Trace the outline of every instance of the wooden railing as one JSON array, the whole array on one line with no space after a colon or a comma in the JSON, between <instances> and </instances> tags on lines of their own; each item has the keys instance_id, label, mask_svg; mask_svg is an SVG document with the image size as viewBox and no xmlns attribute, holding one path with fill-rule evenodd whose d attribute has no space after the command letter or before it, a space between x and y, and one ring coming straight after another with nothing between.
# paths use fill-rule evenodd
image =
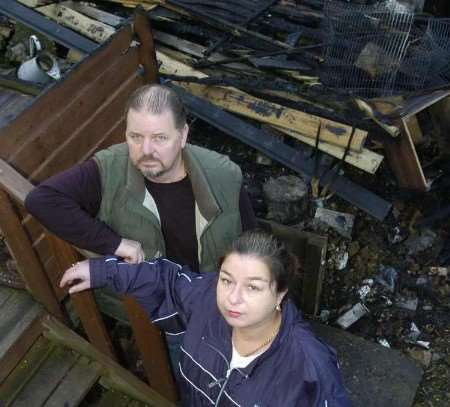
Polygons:
<instances>
[{"instance_id":1,"label":"wooden railing","mask_svg":"<svg viewBox=\"0 0 450 407\"><path fill-rule=\"evenodd\" d=\"M123 140L125 125L123 111L126 100L131 92L142 84L157 81L157 68L150 25L147 16L141 12L137 12L133 22L123 27L97 50L72 69L62 81L52 86L36 98L33 104L0 130L0 227L28 290L52 315L65 324L69 324L62 301L68 295L57 286L63 272L81 258L80 254L70 245L47 231L27 213L23 206L26 195L36 183L90 157L95 151ZM176 401L177 396L163 339L159 330L151 324L141 307L132 298L127 298L122 302L128 316L150 386L170 401ZM71 301L89 340L99 351L116 360L115 351L92 292L88 291L71 296Z\"/></svg>"}]
</instances>

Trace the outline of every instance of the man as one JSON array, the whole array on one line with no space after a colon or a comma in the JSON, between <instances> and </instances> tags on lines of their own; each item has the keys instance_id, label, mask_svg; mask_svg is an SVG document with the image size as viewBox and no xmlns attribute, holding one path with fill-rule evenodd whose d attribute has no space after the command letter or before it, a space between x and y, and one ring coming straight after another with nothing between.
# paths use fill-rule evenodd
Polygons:
<instances>
[{"instance_id":1,"label":"man","mask_svg":"<svg viewBox=\"0 0 450 407\"><path fill-rule=\"evenodd\" d=\"M53 233L79 247L100 254L114 254L132 263L161 256L203 271L212 271L228 245L241 231L254 227L256 222L248 197L242 185L242 175L240 169L225 156L187 143L188 128L184 107L174 91L161 85L146 85L136 90L130 98L126 108L126 142L98 152L93 158L47 180L34 189L26 198L25 205L28 211Z\"/></svg>"}]
</instances>

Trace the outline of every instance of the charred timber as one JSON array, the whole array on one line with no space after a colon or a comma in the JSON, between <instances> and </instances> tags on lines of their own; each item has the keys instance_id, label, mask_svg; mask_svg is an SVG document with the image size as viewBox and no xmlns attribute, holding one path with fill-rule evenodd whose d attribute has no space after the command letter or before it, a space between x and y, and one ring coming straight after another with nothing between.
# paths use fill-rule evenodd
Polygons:
<instances>
[{"instance_id":1,"label":"charred timber","mask_svg":"<svg viewBox=\"0 0 450 407\"><path fill-rule=\"evenodd\" d=\"M312 177L314 170L314 163L312 158L308 158L300 148L292 148L266 132L239 119L235 116L226 112L210 103L185 91L181 88L169 83L168 85L175 88L192 114L235 138L260 151L308 179ZM339 196L378 219L383 220L391 210L391 204L378 196L333 171L328 171L328 168L319 168L318 174L321 181Z\"/></svg>"}]
</instances>

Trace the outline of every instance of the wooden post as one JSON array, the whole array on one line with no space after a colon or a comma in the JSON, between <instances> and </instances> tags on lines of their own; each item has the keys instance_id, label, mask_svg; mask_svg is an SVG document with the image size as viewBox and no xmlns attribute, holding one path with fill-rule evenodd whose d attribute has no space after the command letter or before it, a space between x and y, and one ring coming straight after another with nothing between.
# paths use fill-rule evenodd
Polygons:
<instances>
[{"instance_id":1,"label":"wooden post","mask_svg":"<svg viewBox=\"0 0 450 407\"><path fill-rule=\"evenodd\" d=\"M158 68L154 43L149 19L143 8L137 8L134 17L134 31L137 35L141 43L139 50L139 59L144 68L144 78L146 83L159 83Z\"/></svg>"},{"instance_id":2,"label":"wooden post","mask_svg":"<svg viewBox=\"0 0 450 407\"><path fill-rule=\"evenodd\" d=\"M71 295L71 299L88 337L92 344L104 353L114 359L116 358L113 346L96 303L92 292L88 290ZM67 243L48 232L47 237L58 264L61 276L65 270L69 268L80 259L74 249Z\"/></svg>"},{"instance_id":3,"label":"wooden post","mask_svg":"<svg viewBox=\"0 0 450 407\"><path fill-rule=\"evenodd\" d=\"M258 223L265 229L269 229L271 232L285 243L291 252L299 258L303 272L303 277L292 282L289 288L290 293L294 299L297 306L304 312L311 315L316 315L318 311L320 303L320 298L325 270L324 266L327 246L327 238L311 233L298 230L292 227L286 226L275 222L258 219Z\"/></svg>"},{"instance_id":4,"label":"wooden post","mask_svg":"<svg viewBox=\"0 0 450 407\"><path fill-rule=\"evenodd\" d=\"M151 323L142 307L132 297L125 297L123 302L128 314L133 331L134 336L142 358L144 368L149 382L152 387L169 400L177 402L177 393L171 372L165 344L160 331ZM148 17L143 9L137 8L134 17L134 31L137 35L140 41L139 54L140 61L144 68L144 78L146 83L159 83L157 64L153 38Z\"/></svg>"},{"instance_id":5,"label":"wooden post","mask_svg":"<svg viewBox=\"0 0 450 407\"><path fill-rule=\"evenodd\" d=\"M166 398L174 402L177 402L177 391L172 377L166 347L161 333L157 327L152 324L142 307L138 304L134 298L127 296L123 302L126 309L133 329L133 333L142 358L144 368L150 385L153 388Z\"/></svg>"},{"instance_id":6,"label":"wooden post","mask_svg":"<svg viewBox=\"0 0 450 407\"><path fill-rule=\"evenodd\" d=\"M37 256L26 233L7 193L2 189L0 189L0 227L5 237L9 248L17 263L19 271L28 289L35 299L43 305L49 313L64 321L64 315L44 269Z\"/></svg>"},{"instance_id":7,"label":"wooden post","mask_svg":"<svg viewBox=\"0 0 450 407\"><path fill-rule=\"evenodd\" d=\"M399 119L397 124L401 132L399 139L391 142L386 142L384 146L386 151L386 155L390 165L401 187L404 188L411 189L423 192L427 191L427 184L413 141L408 127L404 119Z\"/></svg>"}]
</instances>

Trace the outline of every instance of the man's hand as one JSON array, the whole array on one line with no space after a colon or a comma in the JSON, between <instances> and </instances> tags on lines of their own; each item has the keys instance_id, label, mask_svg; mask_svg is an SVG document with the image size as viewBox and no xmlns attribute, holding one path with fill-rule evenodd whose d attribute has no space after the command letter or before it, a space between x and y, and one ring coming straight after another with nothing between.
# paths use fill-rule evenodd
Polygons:
<instances>
[{"instance_id":1,"label":"man's hand","mask_svg":"<svg viewBox=\"0 0 450 407\"><path fill-rule=\"evenodd\" d=\"M139 242L123 238L114 254L115 255L122 258L129 263L142 263L145 259L145 255L141 245Z\"/></svg>"},{"instance_id":2,"label":"man's hand","mask_svg":"<svg viewBox=\"0 0 450 407\"><path fill-rule=\"evenodd\" d=\"M89 260L84 261L74 264L70 269L66 270L60 282L60 287L70 286L69 293L71 294L85 290L91 287L90 273L89 266Z\"/></svg>"}]
</instances>

